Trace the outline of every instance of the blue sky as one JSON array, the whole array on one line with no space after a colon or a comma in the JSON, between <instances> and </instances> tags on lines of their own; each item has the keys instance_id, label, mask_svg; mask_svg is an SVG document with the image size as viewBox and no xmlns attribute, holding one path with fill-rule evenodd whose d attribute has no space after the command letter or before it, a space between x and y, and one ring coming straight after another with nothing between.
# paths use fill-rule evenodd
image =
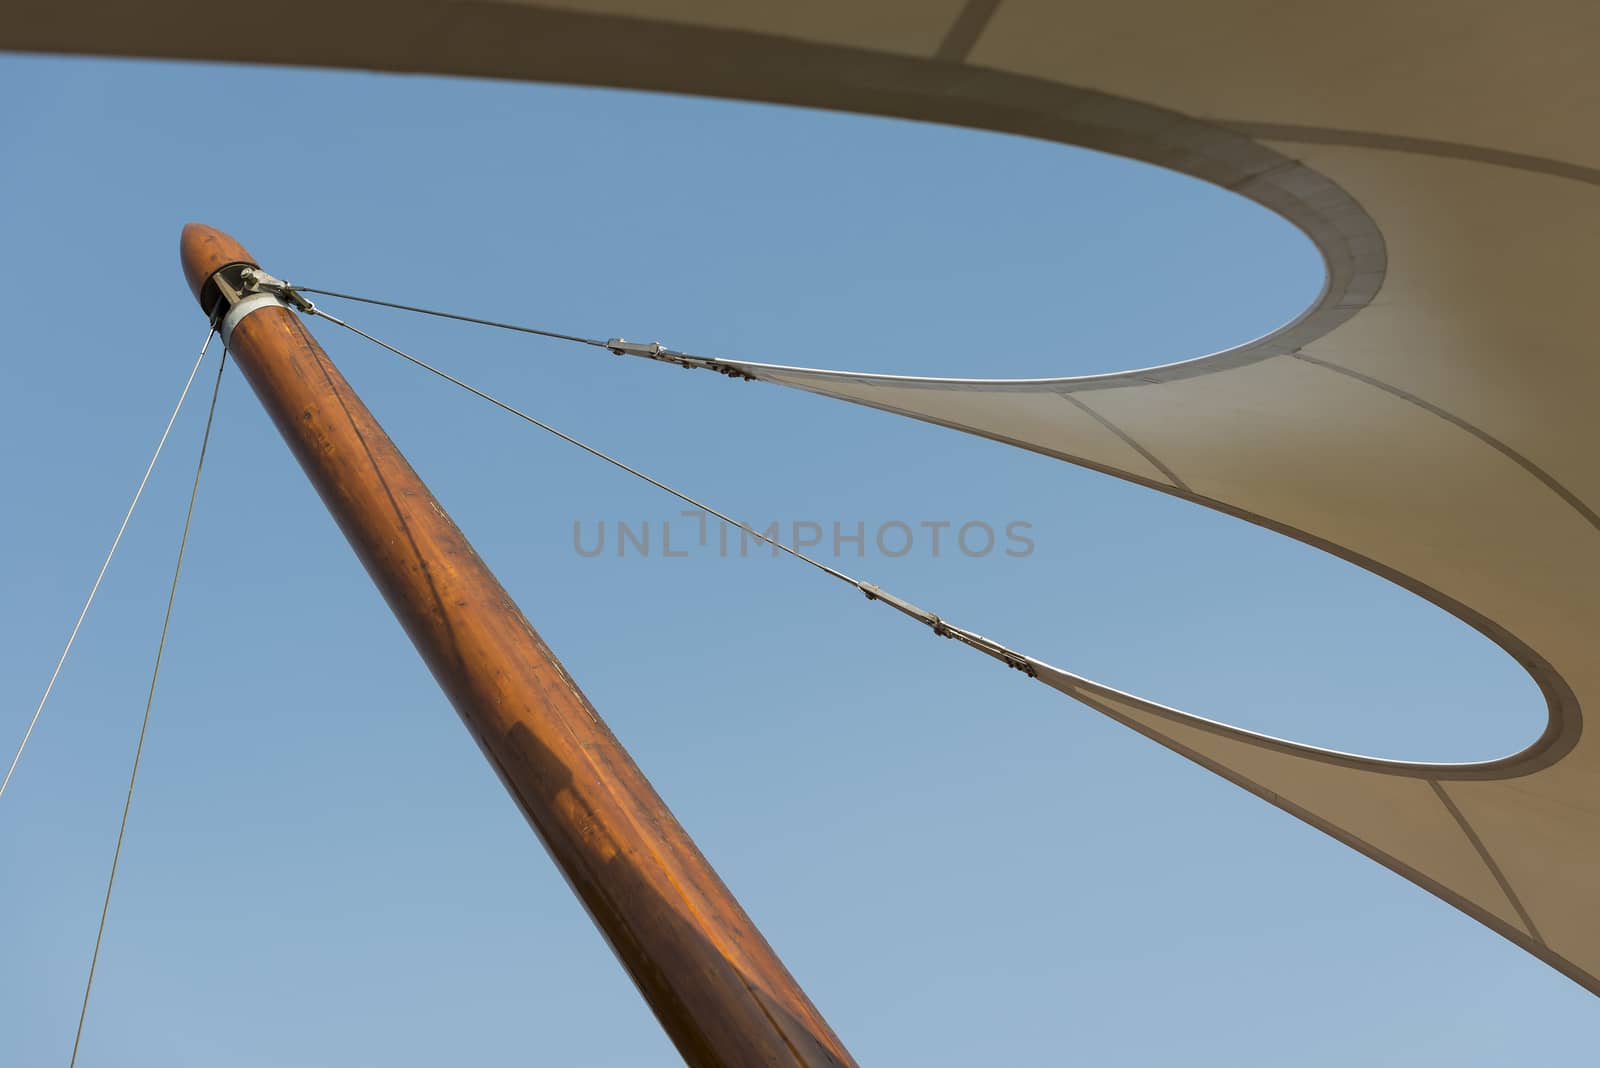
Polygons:
<instances>
[{"instance_id":1,"label":"blue sky","mask_svg":"<svg viewBox=\"0 0 1600 1068\"><path fill-rule=\"evenodd\" d=\"M591 335L654 339L691 351L807 365L966 376L1075 374L1166 362L1236 344L1292 318L1319 290L1321 263L1293 228L1234 196L1142 165L1024 140L900 122L640 94L420 78L0 56L0 231L7 328L0 377L8 520L0 529L0 735L9 759L205 330L176 266L177 232L190 219L226 228L288 279ZM1287 1043L1304 1065L1583 1063L1600 1010L1578 987L1400 878L1148 742L788 561L576 553L573 524L688 525L675 501L322 326L331 353L561 656L863 1064L1279 1065ZM673 1064L669 1046L438 692L240 379L227 376L80 1065ZM1028 522L1032 554L853 554L833 563L1016 648L1121 688L1254 729L1382 756L1472 760L1518 749L1543 722L1536 690L1506 655L1454 619L1362 571L1237 521L1038 456L804 394L331 301L336 312L757 525ZM66 1063L204 409L202 396L185 414L0 813L0 1064Z\"/></svg>"}]
</instances>

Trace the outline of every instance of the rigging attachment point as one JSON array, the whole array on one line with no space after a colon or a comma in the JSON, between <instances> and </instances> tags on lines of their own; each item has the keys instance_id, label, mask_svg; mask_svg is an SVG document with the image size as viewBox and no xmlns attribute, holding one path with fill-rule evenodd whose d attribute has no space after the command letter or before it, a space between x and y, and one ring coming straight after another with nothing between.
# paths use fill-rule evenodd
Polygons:
<instances>
[{"instance_id":1,"label":"rigging attachment point","mask_svg":"<svg viewBox=\"0 0 1600 1068\"><path fill-rule=\"evenodd\" d=\"M654 359L659 357L666 351L659 342L646 343L630 342L622 338L612 338L607 341L606 346L610 352L616 355L631 355Z\"/></svg>"},{"instance_id":2,"label":"rigging attachment point","mask_svg":"<svg viewBox=\"0 0 1600 1068\"><path fill-rule=\"evenodd\" d=\"M267 293L278 297L284 302L305 313L314 313L316 309L313 303L305 297L290 283L271 275L257 267L246 267L240 273L240 279L244 286L246 293Z\"/></svg>"},{"instance_id":3,"label":"rigging attachment point","mask_svg":"<svg viewBox=\"0 0 1600 1068\"><path fill-rule=\"evenodd\" d=\"M673 364L691 370L700 369L713 371L731 378L753 381L753 376L738 366L715 358L696 356L665 348L658 342L646 343L630 342L623 338L612 338L605 343L605 347L615 355L630 355Z\"/></svg>"}]
</instances>

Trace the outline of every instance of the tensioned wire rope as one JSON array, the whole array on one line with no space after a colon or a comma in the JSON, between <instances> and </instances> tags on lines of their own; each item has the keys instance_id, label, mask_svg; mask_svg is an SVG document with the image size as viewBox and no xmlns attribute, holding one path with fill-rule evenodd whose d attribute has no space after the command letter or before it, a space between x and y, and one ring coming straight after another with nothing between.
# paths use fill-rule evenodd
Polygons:
<instances>
[{"instance_id":1,"label":"tensioned wire rope","mask_svg":"<svg viewBox=\"0 0 1600 1068\"><path fill-rule=\"evenodd\" d=\"M204 342L162 432L85 600L73 625L40 699L4 776L0 781L0 796L4 795L55 687L63 668L104 580L133 515L139 503L216 333L216 321L212 320Z\"/></svg>"},{"instance_id":2,"label":"tensioned wire rope","mask_svg":"<svg viewBox=\"0 0 1600 1068\"><path fill-rule=\"evenodd\" d=\"M951 624L940 617L874 585L851 576L741 521L658 479L407 352L311 304L299 294L311 293L608 349L616 353L620 338L609 342L381 300L281 283L270 283L262 287L275 292L307 314L320 317L359 336L427 372L629 474L772 547L863 593L869 600L880 601L930 628L936 635L956 640L1034 678L1036 671L1029 657L975 632ZM654 346L655 354L635 353L653 358L688 358L716 368L727 361L693 356Z\"/></svg>"},{"instance_id":3,"label":"tensioned wire rope","mask_svg":"<svg viewBox=\"0 0 1600 1068\"><path fill-rule=\"evenodd\" d=\"M227 363L227 354L225 349L216 375L174 566L126 793L117 836L75 1033L69 1068L75 1066L79 1051L128 823L168 637L207 452L216 412L222 379Z\"/></svg>"}]
</instances>

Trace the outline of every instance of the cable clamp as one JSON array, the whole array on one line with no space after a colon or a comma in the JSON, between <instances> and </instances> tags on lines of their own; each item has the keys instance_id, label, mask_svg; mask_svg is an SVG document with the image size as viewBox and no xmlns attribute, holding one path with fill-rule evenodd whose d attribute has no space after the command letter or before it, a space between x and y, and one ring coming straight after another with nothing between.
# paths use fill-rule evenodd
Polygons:
<instances>
[{"instance_id":1,"label":"cable clamp","mask_svg":"<svg viewBox=\"0 0 1600 1068\"><path fill-rule=\"evenodd\" d=\"M258 268L248 267L241 272L240 277L245 293L267 293L272 294L303 313L315 313L316 309L313 303L296 290L293 285Z\"/></svg>"},{"instance_id":2,"label":"cable clamp","mask_svg":"<svg viewBox=\"0 0 1600 1068\"><path fill-rule=\"evenodd\" d=\"M1036 677L1036 670L1028 658L989 638L946 622L939 616L902 599L871 583L858 582L857 587L869 600L882 602L929 627L936 636L955 640L989 656L1030 677Z\"/></svg>"},{"instance_id":3,"label":"cable clamp","mask_svg":"<svg viewBox=\"0 0 1600 1068\"><path fill-rule=\"evenodd\" d=\"M735 365L712 358L695 356L665 348L658 342L646 343L630 342L622 338L612 338L605 343L605 347L614 354L635 356L672 364L691 370L710 370L729 377L744 380L754 380L753 376Z\"/></svg>"},{"instance_id":4,"label":"cable clamp","mask_svg":"<svg viewBox=\"0 0 1600 1068\"><path fill-rule=\"evenodd\" d=\"M607 349L615 355L630 355L653 359L659 359L666 350L659 342L646 343L630 342L622 338L612 338L606 342Z\"/></svg>"}]
</instances>

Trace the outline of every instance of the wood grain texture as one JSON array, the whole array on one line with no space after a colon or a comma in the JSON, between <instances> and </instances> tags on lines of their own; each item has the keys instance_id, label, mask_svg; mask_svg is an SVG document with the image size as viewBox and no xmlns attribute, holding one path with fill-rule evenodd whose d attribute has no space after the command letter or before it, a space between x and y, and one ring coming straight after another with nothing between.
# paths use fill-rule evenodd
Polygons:
<instances>
[{"instance_id":1,"label":"wood grain texture","mask_svg":"<svg viewBox=\"0 0 1600 1068\"><path fill-rule=\"evenodd\" d=\"M266 307L243 318L232 333L230 352L455 708L688 1064L696 1066L852 1066L853 1060L611 731L295 314L284 307ZM183 233L181 252L186 276L198 299L216 269L255 260L236 241L214 229L191 224Z\"/></svg>"}]
</instances>

